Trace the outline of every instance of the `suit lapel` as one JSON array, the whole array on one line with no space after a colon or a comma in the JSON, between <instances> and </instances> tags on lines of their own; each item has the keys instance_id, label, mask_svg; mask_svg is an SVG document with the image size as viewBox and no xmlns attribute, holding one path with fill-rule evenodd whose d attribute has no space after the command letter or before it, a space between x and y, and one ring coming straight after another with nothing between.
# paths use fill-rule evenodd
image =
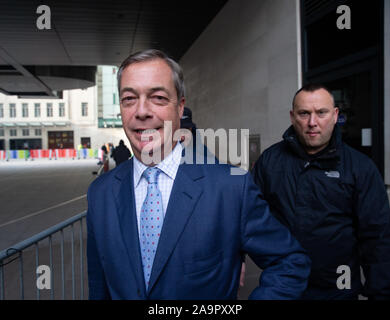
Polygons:
<instances>
[{"instance_id":1,"label":"suit lapel","mask_svg":"<svg viewBox=\"0 0 390 320\"><path fill-rule=\"evenodd\" d=\"M136 214L136 209L134 192L133 167L133 160L129 160L129 164L116 174L116 179L118 179L118 189L114 194L116 193L116 202L118 210L117 211L121 235L127 251L129 261L136 279L138 288L140 288L144 294L145 286L140 251L137 219Z\"/></svg>"},{"instance_id":2,"label":"suit lapel","mask_svg":"<svg viewBox=\"0 0 390 320\"><path fill-rule=\"evenodd\" d=\"M172 253L188 221L203 190L195 181L203 176L203 173L200 168L202 166L192 165L180 165L172 189L160 237L156 254L154 259L148 293L152 289Z\"/></svg>"}]
</instances>

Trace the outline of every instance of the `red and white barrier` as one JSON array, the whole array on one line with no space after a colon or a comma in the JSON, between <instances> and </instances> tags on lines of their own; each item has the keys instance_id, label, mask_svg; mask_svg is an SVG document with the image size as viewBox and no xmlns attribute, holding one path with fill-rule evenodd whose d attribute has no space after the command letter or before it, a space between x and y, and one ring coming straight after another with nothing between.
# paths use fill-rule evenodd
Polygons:
<instances>
[{"instance_id":1,"label":"red and white barrier","mask_svg":"<svg viewBox=\"0 0 390 320\"><path fill-rule=\"evenodd\" d=\"M99 154L98 150L94 149L83 149L79 150L73 149L36 149L32 150L0 150L0 160L25 159L67 159L91 159L98 158Z\"/></svg>"}]
</instances>

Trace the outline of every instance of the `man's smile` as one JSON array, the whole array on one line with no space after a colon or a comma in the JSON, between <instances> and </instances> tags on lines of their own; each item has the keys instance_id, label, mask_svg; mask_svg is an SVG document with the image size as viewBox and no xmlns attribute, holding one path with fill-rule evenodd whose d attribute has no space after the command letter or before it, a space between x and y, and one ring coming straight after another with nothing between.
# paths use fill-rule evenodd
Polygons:
<instances>
[{"instance_id":1,"label":"man's smile","mask_svg":"<svg viewBox=\"0 0 390 320\"><path fill-rule=\"evenodd\" d=\"M142 138L140 137L152 136L158 132L158 130L164 127L159 126L161 127L151 128L138 128L133 130L135 133L137 137Z\"/></svg>"}]
</instances>

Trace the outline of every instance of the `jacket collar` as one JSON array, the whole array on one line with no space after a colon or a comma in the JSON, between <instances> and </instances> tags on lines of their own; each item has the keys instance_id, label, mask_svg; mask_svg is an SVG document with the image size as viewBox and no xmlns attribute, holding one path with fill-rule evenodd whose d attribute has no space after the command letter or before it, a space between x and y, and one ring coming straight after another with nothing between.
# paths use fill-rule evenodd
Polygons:
<instances>
[{"instance_id":1,"label":"jacket collar","mask_svg":"<svg viewBox=\"0 0 390 320\"><path fill-rule=\"evenodd\" d=\"M292 125L287 129L283 135L283 138L289 149L295 154L302 159L311 162L312 164L324 169L328 169L335 168L339 164L340 160L341 150L342 144L341 131L338 125L336 124L333 131L330 141L327 147L321 151L314 155L309 155L304 149L297 136L294 128Z\"/></svg>"}]
</instances>

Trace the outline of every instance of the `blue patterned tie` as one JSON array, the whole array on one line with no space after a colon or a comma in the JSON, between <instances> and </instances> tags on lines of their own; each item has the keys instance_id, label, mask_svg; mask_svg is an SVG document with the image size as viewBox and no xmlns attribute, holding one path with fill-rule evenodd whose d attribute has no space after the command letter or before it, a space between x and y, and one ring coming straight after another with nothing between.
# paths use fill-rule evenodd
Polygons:
<instances>
[{"instance_id":1,"label":"blue patterned tie","mask_svg":"<svg viewBox=\"0 0 390 320\"><path fill-rule=\"evenodd\" d=\"M158 167L149 167L144 171L143 175L148 182L147 193L141 209L140 217L141 221L140 226L140 244L146 289L148 288L150 276L157 247L163 223L163 210L161 193L158 187L157 178L161 171Z\"/></svg>"}]
</instances>

